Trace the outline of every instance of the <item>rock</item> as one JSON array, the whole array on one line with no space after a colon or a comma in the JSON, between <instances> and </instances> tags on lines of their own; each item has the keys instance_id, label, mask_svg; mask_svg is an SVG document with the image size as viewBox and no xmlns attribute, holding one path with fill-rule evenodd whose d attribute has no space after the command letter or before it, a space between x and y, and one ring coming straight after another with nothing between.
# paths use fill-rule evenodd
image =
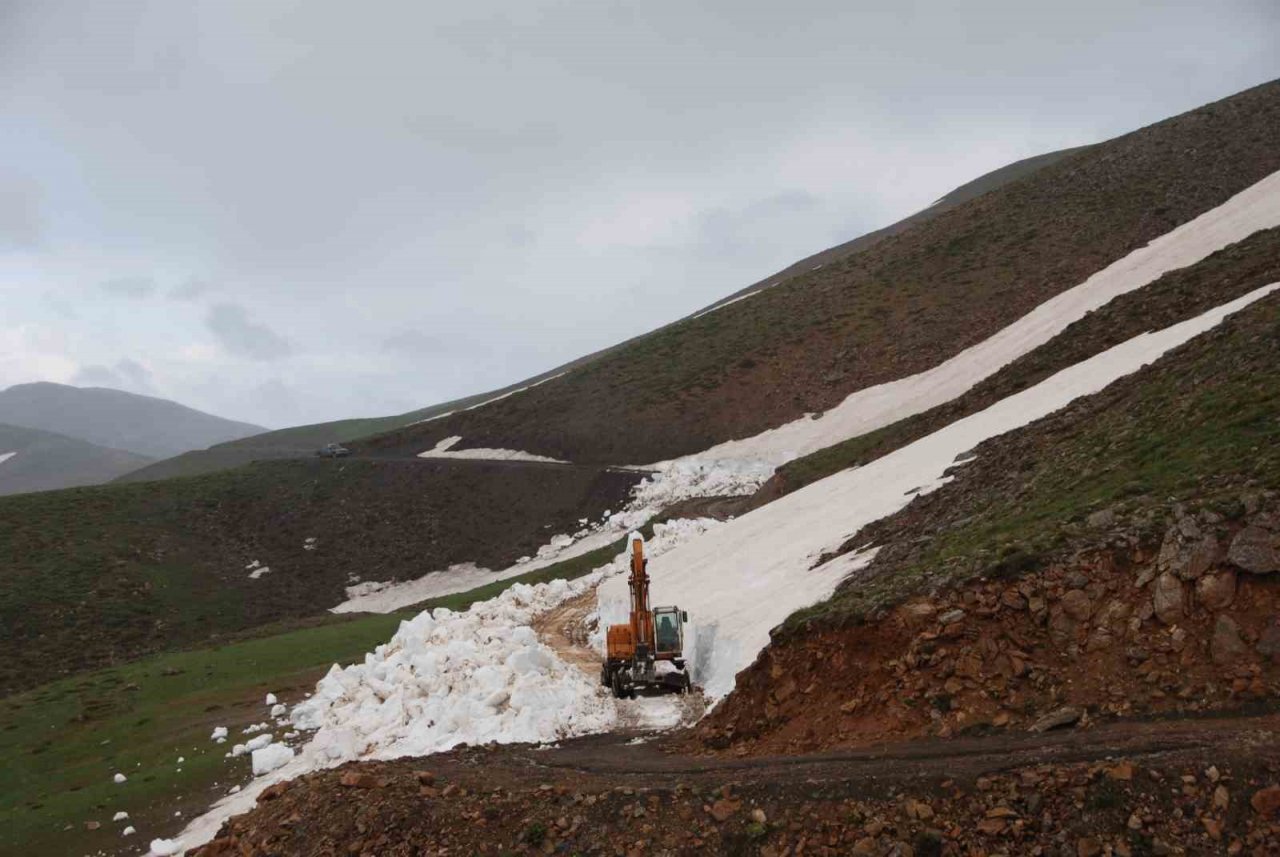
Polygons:
<instances>
[{"instance_id":1,"label":"rock","mask_svg":"<svg viewBox=\"0 0 1280 857\"><path fill-rule=\"evenodd\" d=\"M764 811L760 808L753 808L750 814L753 821L754 822L762 825L766 823L767 817Z\"/></svg>"},{"instance_id":2,"label":"rock","mask_svg":"<svg viewBox=\"0 0 1280 857\"><path fill-rule=\"evenodd\" d=\"M1185 595L1183 585L1180 579L1172 574L1165 572L1156 578L1153 588L1153 606L1155 614L1164 624L1171 625L1176 623L1182 619L1185 611Z\"/></svg>"},{"instance_id":3,"label":"rock","mask_svg":"<svg viewBox=\"0 0 1280 857\"><path fill-rule=\"evenodd\" d=\"M1078 621L1086 621L1093 613L1093 604L1087 593L1080 589L1074 589L1065 593L1062 599L1063 611L1070 617Z\"/></svg>"},{"instance_id":4,"label":"rock","mask_svg":"<svg viewBox=\"0 0 1280 857\"><path fill-rule=\"evenodd\" d=\"M1264 656L1280 662L1280 622L1273 622L1262 632L1256 647L1257 651Z\"/></svg>"},{"instance_id":5,"label":"rock","mask_svg":"<svg viewBox=\"0 0 1280 857\"><path fill-rule=\"evenodd\" d=\"M365 789L376 788L380 786L380 782L378 778L368 773L363 773L356 771L348 771L341 776L340 785L351 788L361 788Z\"/></svg>"},{"instance_id":6,"label":"rock","mask_svg":"<svg viewBox=\"0 0 1280 857\"><path fill-rule=\"evenodd\" d=\"M1103 849L1101 842L1097 839L1092 837L1084 837L1077 841L1076 851L1077 857L1096 857L1102 853Z\"/></svg>"},{"instance_id":7,"label":"rock","mask_svg":"<svg viewBox=\"0 0 1280 857\"><path fill-rule=\"evenodd\" d=\"M1234 599L1236 590L1236 573L1229 570L1220 573L1205 575L1197 580L1195 586L1197 601L1208 609L1218 611L1230 605Z\"/></svg>"},{"instance_id":8,"label":"rock","mask_svg":"<svg viewBox=\"0 0 1280 857\"><path fill-rule=\"evenodd\" d=\"M1255 792L1250 801L1251 805L1255 812L1265 817L1273 816L1280 812L1280 786L1271 786Z\"/></svg>"},{"instance_id":9,"label":"rock","mask_svg":"<svg viewBox=\"0 0 1280 857\"><path fill-rule=\"evenodd\" d=\"M953 624L962 620L966 615L963 609L956 608L941 614L938 618L939 623L945 626Z\"/></svg>"},{"instance_id":10,"label":"rock","mask_svg":"<svg viewBox=\"0 0 1280 857\"><path fill-rule=\"evenodd\" d=\"M1229 792L1224 785L1218 785L1215 789L1213 795L1212 802L1215 809L1224 811L1229 808L1230 800Z\"/></svg>"},{"instance_id":11,"label":"rock","mask_svg":"<svg viewBox=\"0 0 1280 857\"><path fill-rule=\"evenodd\" d=\"M288 782L279 782L265 788L259 795L257 799L258 802L267 802L277 799L284 794L288 786Z\"/></svg>"},{"instance_id":12,"label":"rock","mask_svg":"<svg viewBox=\"0 0 1280 857\"><path fill-rule=\"evenodd\" d=\"M976 826L979 831L988 835L996 835L1002 833L1008 825L1006 819L997 817L998 818L985 818L977 822Z\"/></svg>"},{"instance_id":13,"label":"rock","mask_svg":"<svg viewBox=\"0 0 1280 857\"><path fill-rule=\"evenodd\" d=\"M1039 733L1048 731L1052 729L1074 724L1080 720L1083 715L1083 710L1072 706L1068 706L1056 710L1041 717L1030 727L1029 731Z\"/></svg>"},{"instance_id":14,"label":"rock","mask_svg":"<svg viewBox=\"0 0 1280 857\"><path fill-rule=\"evenodd\" d=\"M1219 615L1215 624L1210 645L1211 656L1214 662L1220 665L1232 663L1248 653L1248 648L1241 638L1237 624L1228 615Z\"/></svg>"},{"instance_id":15,"label":"rock","mask_svg":"<svg viewBox=\"0 0 1280 857\"><path fill-rule=\"evenodd\" d=\"M1115 525L1116 517L1114 510L1110 509L1104 509L1093 512L1087 517L1086 522L1089 527L1095 529L1105 529Z\"/></svg>"},{"instance_id":16,"label":"rock","mask_svg":"<svg viewBox=\"0 0 1280 857\"><path fill-rule=\"evenodd\" d=\"M1167 532L1157 557L1156 564L1158 572L1174 574L1185 580L1196 580L1220 560L1221 546L1213 535L1201 537L1197 528L1190 530L1180 527L1173 527Z\"/></svg>"},{"instance_id":17,"label":"rock","mask_svg":"<svg viewBox=\"0 0 1280 857\"><path fill-rule=\"evenodd\" d=\"M1245 571L1256 574L1269 574L1280 570L1280 548L1276 534L1259 526L1252 525L1246 527L1237 533L1230 546L1228 553L1228 561Z\"/></svg>"},{"instance_id":18,"label":"rock","mask_svg":"<svg viewBox=\"0 0 1280 857\"><path fill-rule=\"evenodd\" d=\"M936 606L928 602L920 602L903 606L900 611L900 615L903 622L907 627L917 627L928 621L937 611Z\"/></svg>"},{"instance_id":19,"label":"rock","mask_svg":"<svg viewBox=\"0 0 1280 857\"><path fill-rule=\"evenodd\" d=\"M86 821L84 824L85 829L89 831L93 831L98 830L101 826L100 822L96 821Z\"/></svg>"},{"instance_id":20,"label":"rock","mask_svg":"<svg viewBox=\"0 0 1280 857\"><path fill-rule=\"evenodd\" d=\"M711 805L708 811L717 822L723 823L729 820L740 807L740 803L722 798Z\"/></svg>"},{"instance_id":21,"label":"rock","mask_svg":"<svg viewBox=\"0 0 1280 857\"><path fill-rule=\"evenodd\" d=\"M1112 779L1120 781L1131 781L1134 773L1134 767L1130 762L1124 761L1114 766L1107 771L1108 776Z\"/></svg>"},{"instance_id":22,"label":"rock","mask_svg":"<svg viewBox=\"0 0 1280 857\"><path fill-rule=\"evenodd\" d=\"M430 786L434 785L436 778L435 774L429 771L423 770L415 771L415 775L419 784L425 786Z\"/></svg>"}]
</instances>

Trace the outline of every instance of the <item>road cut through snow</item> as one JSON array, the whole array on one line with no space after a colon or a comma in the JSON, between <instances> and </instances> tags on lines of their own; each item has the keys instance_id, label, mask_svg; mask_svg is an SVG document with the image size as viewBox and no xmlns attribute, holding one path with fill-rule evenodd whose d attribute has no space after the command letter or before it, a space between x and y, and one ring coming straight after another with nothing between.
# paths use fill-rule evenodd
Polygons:
<instances>
[{"instance_id":1,"label":"road cut through snow","mask_svg":"<svg viewBox=\"0 0 1280 857\"><path fill-rule=\"evenodd\" d=\"M629 554L623 550L609 563L574 581L557 580L537 585L516 584L498 596L460 613L438 608L401 623L394 636L359 662L344 668L335 665L317 685L313 697L294 707L289 716L294 727L313 731L305 745L253 760L263 774L195 820L174 840L187 850L210 840L227 817L249 810L267 785L355 759L383 759L440 752L463 743L551 742L565 737L610 730L618 720L617 704L593 675L565 662L540 641L530 624L534 617L594 588L607 576L627 573ZM720 524L711 519L682 519L656 524L647 550L657 556ZM637 715L629 719L648 727L668 726L679 720L679 711L660 704L648 717Z\"/></svg>"},{"instance_id":2,"label":"road cut through snow","mask_svg":"<svg viewBox=\"0 0 1280 857\"><path fill-rule=\"evenodd\" d=\"M1013 361L1049 341L1073 323L1117 297L1147 285L1169 271L1192 265L1230 244L1240 241L1257 231L1280 225L1280 175L1279 171L1100 270L1076 286L1048 300L992 336L924 372L854 392L819 417L807 416L748 438L726 442L689 456L645 467L660 472L638 490L680 499L700 495L689 492L710 486L717 494L749 494L786 462L877 429L952 400Z\"/></svg>"},{"instance_id":3,"label":"road cut through snow","mask_svg":"<svg viewBox=\"0 0 1280 857\"><path fill-rule=\"evenodd\" d=\"M649 569L655 603L675 603L691 615L686 635L686 652L693 678L713 701L733 689L736 674L749 665L768 642L770 630L795 611L828 598L842 578L871 560L872 552L846 554L814 568L815 561L824 553L834 550L864 526L904 507L915 494L933 491L944 483L944 472L962 454L985 440L1037 420L1159 358L1165 352L1216 326L1222 319L1279 288L1278 282L1163 330L1142 334L1062 371L1029 388L866 465L825 478L729 522L651 561ZM598 596L601 625L625 620L629 595L625 579L611 577L600 586Z\"/></svg>"}]
</instances>

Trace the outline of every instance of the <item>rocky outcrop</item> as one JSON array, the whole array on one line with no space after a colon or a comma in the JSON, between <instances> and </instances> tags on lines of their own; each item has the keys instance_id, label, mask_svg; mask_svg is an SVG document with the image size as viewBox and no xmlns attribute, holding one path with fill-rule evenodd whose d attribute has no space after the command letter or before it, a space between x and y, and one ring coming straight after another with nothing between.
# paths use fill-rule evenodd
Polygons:
<instances>
[{"instance_id":1,"label":"rocky outcrop","mask_svg":"<svg viewBox=\"0 0 1280 857\"><path fill-rule=\"evenodd\" d=\"M1242 529L1232 540L1228 555L1229 561L1244 571L1256 574L1269 574L1280 571L1280 537L1272 530L1256 525L1251 525Z\"/></svg>"}]
</instances>

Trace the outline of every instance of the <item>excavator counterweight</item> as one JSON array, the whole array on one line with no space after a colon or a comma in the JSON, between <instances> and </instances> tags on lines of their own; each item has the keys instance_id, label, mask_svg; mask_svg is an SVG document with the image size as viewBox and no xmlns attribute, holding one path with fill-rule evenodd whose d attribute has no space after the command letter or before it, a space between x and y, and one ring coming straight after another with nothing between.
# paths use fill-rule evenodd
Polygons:
<instances>
[{"instance_id":1,"label":"excavator counterweight","mask_svg":"<svg viewBox=\"0 0 1280 857\"><path fill-rule=\"evenodd\" d=\"M631 540L630 601L629 623L609 626L606 632L606 651L601 673L601 683L610 688L617 698L634 697L640 688L688 692L691 685L683 654L683 629L688 615L675 606L649 609L649 593L650 581L641 538L634 533Z\"/></svg>"}]
</instances>

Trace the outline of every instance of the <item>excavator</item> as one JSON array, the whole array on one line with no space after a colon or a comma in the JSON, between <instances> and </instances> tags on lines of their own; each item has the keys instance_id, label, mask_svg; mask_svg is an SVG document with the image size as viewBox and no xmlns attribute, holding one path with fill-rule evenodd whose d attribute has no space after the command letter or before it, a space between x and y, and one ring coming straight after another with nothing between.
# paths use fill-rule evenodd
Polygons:
<instances>
[{"instance_id":1,"label":"excavator","mask_svg":"<svg viewBox=\"0 0 1280 857\"><path fill-rule=\"evenodd\" d=\"M684 625L688 620L687 613L674 606L649 609L649 579L643 541L638 535L632 535L629 585L631 609L629 623L608 626L606 637L606 653L601 672L601 685L610 688L617 699L635 698L638 689L688 693L692 686L683 655Z\"/></svg>"}]
</instances>

